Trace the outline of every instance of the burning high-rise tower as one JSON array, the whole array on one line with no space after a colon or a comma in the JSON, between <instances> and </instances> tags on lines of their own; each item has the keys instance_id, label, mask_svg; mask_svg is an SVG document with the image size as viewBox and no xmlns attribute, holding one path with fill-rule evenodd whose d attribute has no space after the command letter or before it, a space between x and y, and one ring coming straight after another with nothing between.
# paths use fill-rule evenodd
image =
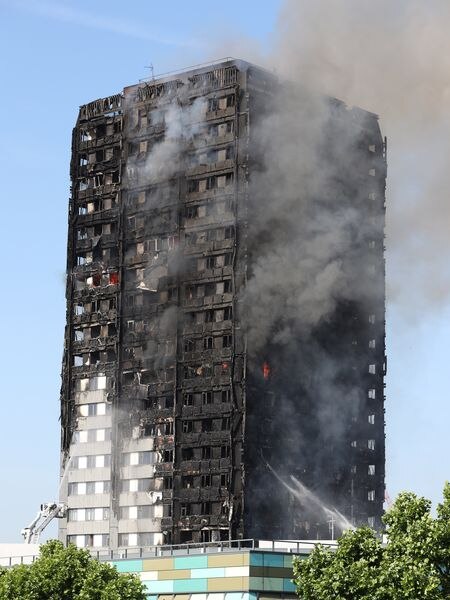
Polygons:
<instances>
[{"instance_id":1,"label":"burning high-rise tower","mask_svg":"<svg viewBox=\"0 0 450 600\"><path fill-rule=\"evenodd\" d=\"M279 83L272 74L242 61L229 60L124 88L123 93L82 105L73 135L68 249L67 320L62 379L62 497L70 509L59 530L62 538L82 546L126 547L253 537L294 538L325 536L336 512L324 510L321 503L334 507L352 522L379 526L384 494L384 218L385 148L376 116L332 99L313 99L304 92ZM303 485L314 492L320 501L303 492Z\"/></svg>"}]
</instances>

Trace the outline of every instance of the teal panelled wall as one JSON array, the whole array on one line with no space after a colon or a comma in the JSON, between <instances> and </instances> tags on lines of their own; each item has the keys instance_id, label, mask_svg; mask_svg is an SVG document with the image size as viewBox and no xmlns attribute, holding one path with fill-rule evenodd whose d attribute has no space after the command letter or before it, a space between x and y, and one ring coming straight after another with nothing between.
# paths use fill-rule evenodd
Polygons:
<instances>
[{"instance_id":1,"label":"teal panelled wall","mask_svg":"<svg viewBox=\"0 0 450 600\"><path fill-rule=\"evenodd\" d=\"M125 559L112 562L119 571L139 574L148 592L147 600L252 600L276 598L294 598L295 587L292 581L292 563L293 555L288 553L251 550L244 550L233 552L220 552L194 555L150 558L131 560Z\"/></svg>"}]
</instances>

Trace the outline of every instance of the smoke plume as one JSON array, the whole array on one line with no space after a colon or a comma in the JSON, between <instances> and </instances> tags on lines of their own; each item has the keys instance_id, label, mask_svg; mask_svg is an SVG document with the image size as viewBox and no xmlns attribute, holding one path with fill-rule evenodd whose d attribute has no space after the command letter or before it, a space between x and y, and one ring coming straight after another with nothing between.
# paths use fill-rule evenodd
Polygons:
<instances>
[{"instance_id":1,"label":"smoke plume","mask_svg":"<svg viewBox=\"0 0 450 600\"><path fill-rule=\"evenodd\" d=\"M367 0L328 0L308 1L287 0L280 14L274 54L268 61L281 74L316 90L332 95L381 115L381 124L389 139L388 219L387 223L388 253L388 302L400 307L405 315L418 316L426 306L439 307L448 301L450 292L450 272L447 259L450 212L447 194L450 187L450 173L447 163L450 152L450 114L448 110L449 97L450 43L448 28L450 21L450 5L444 0L432 0L426 3L413 0L371 2Z\"/></svg>"}]
</instances>

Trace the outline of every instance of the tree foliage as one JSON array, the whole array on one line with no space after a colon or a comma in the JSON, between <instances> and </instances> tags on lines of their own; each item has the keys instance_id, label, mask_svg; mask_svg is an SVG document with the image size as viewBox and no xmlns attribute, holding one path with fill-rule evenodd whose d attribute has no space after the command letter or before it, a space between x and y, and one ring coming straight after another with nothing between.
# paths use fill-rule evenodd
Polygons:
<instances>
[{"instance_id":1,"label":"tree foliage","mask_svg":"<svg viewBox=\"0 0 450 600\"><path fill-rule=\"evenodd\" d=\"M118 573L114 567L106 563L101 563L91 557L87 550L79 549L72 545L65 548L61 542L52 539L40 548L40 555L33 564L15 566L9 569L0 570L0 600L145 600L146 596L142 582L135 575Z\"/></svg>"},{"instance_id":2,"label":"tree foliage","mask_svg":"<svg viewBox=\"0 0 450 600\"><path fill-rule=\"evenodd\" d=\"M400 494L392 507L383 517L388 541L384 545L374 531L366 526L344 533L338 541L336 551L317 545L307 559L297 558L294 562L294 581L297 586L297 592L301 600L450 600L450 484L446 483L444 490L443 502L438 506L436 517L431 514L431 501L406 492Z\"/></svg>"}]
</instances>

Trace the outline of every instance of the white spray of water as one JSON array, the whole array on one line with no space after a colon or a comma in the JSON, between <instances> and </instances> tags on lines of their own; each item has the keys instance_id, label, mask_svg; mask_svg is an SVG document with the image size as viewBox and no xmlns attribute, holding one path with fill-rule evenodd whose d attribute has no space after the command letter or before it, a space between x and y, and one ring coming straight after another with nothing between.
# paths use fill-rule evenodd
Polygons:
<instances>
[{"instance_id":1,"label":"white spray of water","mask_svg":"<svg viewBox=\"0 0 450 600\"><path fill-rule=\"evenodd\" d=\"M327 520L332 520L341 531L354 530L355 528L346 517L339 512L336 508L328 506L315 494L310 490L295 477L293 475L289 476L294 486L288 484L267 462L267 466L282 485L304 506L317 512L322 512Z\"/></svg>"}]
</instances>

